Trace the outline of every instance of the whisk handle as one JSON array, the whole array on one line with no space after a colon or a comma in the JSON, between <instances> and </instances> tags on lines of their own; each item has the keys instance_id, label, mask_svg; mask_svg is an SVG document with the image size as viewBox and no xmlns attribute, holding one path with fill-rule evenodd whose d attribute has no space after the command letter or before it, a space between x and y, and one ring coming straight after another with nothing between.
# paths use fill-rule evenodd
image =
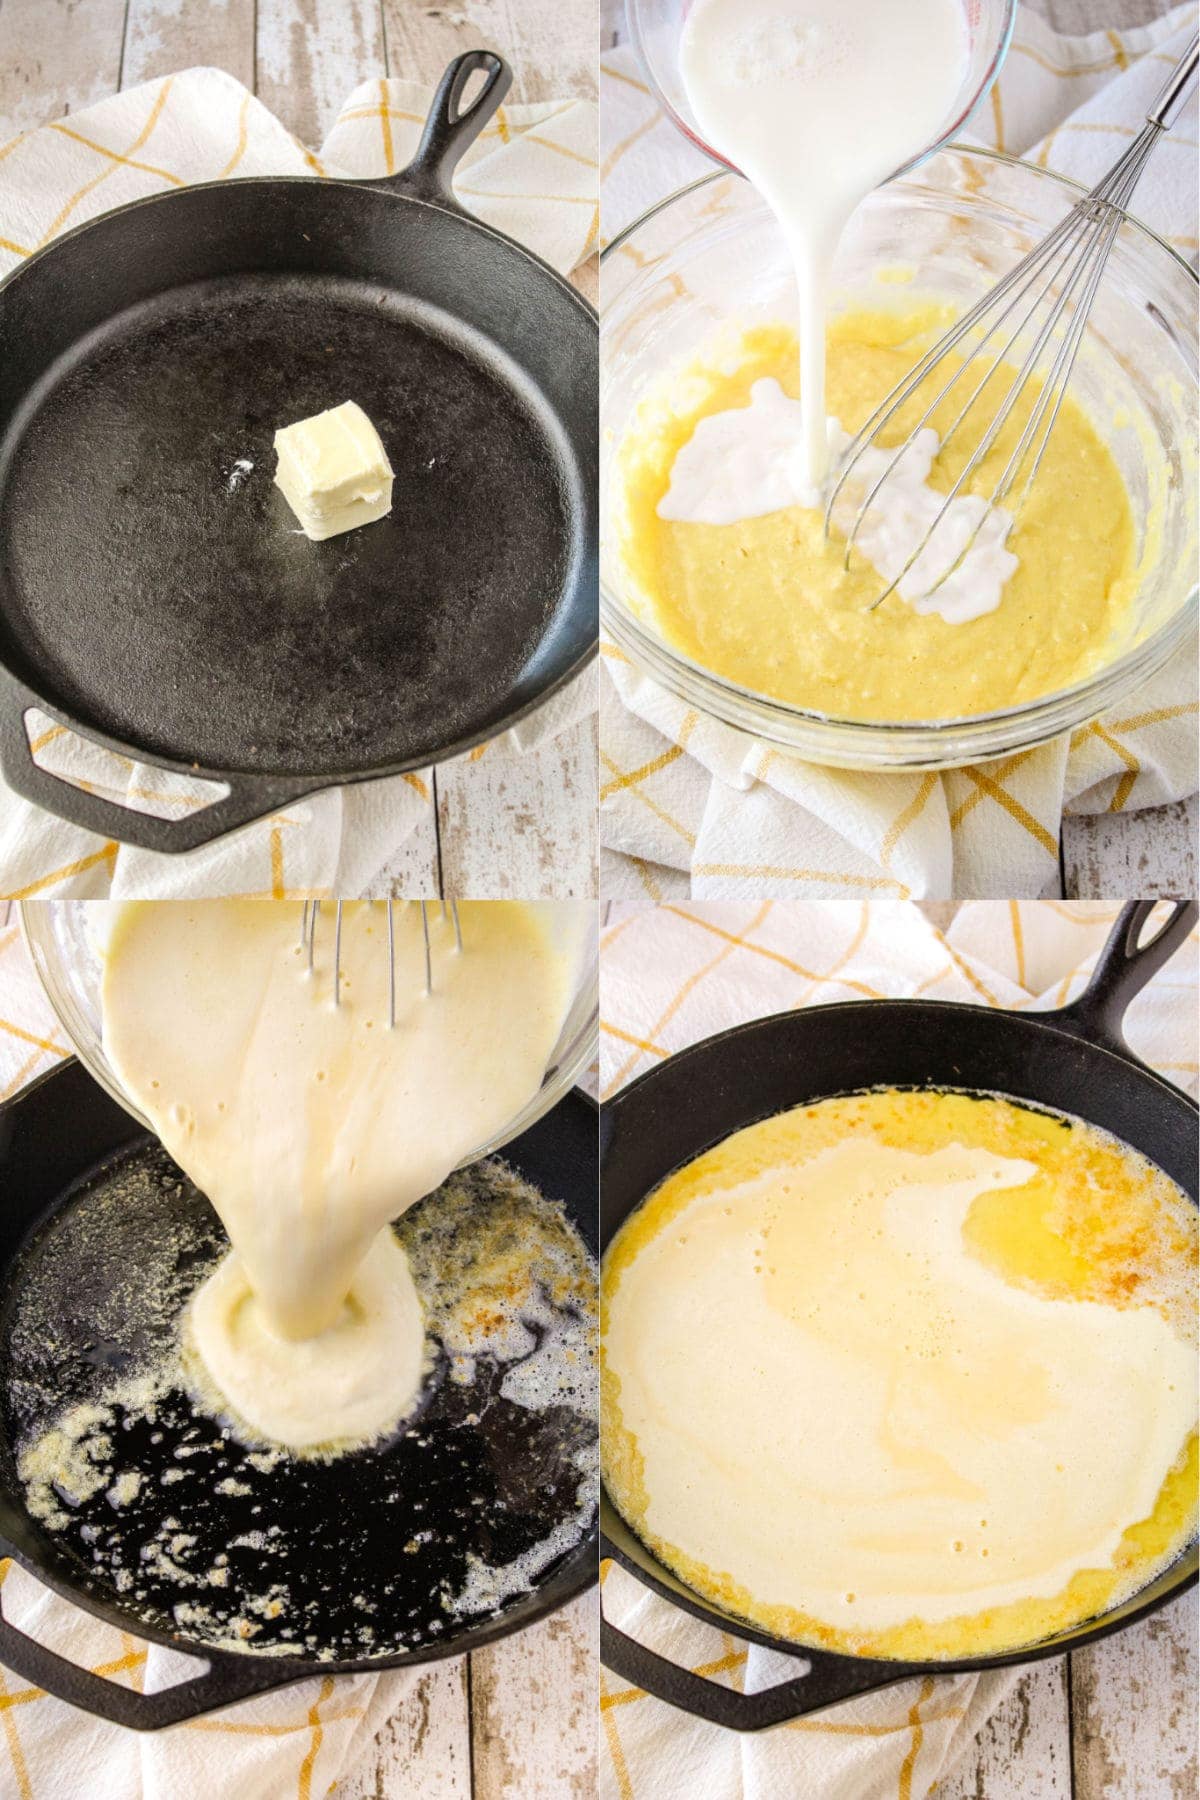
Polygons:
<instances>
[{"instance_id":1,"label":"whisk handle","mask_svg":"<svg viewBox=\"0 0 1200 1800\"><path fill-rule=\"evenodd\" d=\"M1147 116L1147 121L1168 130L1172 127L1188 95L1200 61L1200 33L1193 36L1190 45L1168 78Z\"/></svg>"}]
</instances>

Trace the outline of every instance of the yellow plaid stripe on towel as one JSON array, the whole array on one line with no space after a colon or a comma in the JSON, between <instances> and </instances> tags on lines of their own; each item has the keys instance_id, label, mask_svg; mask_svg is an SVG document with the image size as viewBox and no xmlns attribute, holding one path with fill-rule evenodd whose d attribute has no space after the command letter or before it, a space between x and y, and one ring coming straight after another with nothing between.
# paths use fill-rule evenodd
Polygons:
<instances>
[{"instance_id":1,"label":"yellow plaid stripe on towel","mask_svg":"<svg viewBox=\"0 0 1200 1800\"><path fill-rule=\"evenodd\" d=\"M1033 897L1056 885L1062 815L1129 811L1186 798L1197 786L1197 720L1194 647L1189 646L1117 712L1047 747L949 774L871 776L821 769L698 714L639 672L615 645L603 650L601 795L604 891L613 896L727 898L763 893L786 897L967 897L999 893ZM1195 27L1197 8L1189 1L1146 28L1060 38L1027 7L1020 7L1014 44L993 97L970 122L976 137L1084 182L1096 179L1144 113ZM603 59L602 228L607 242L650 203L713 167L659 112L630 52L622 49ZM1137 213L1194 261L1197 225L1196 101L1194 96L1176 128L1152 160L1137 191Z\"/></svg>"},{"instance_id":2,"label":"yellow plaid stripe on towel","mask_svg":"<svg viewBox=\"0 0 1200 1800\"><path fill-rule=\"evenodd\" d=\"M351 93L320 152L306 148L232 76L201 67L134 88L0 146L0 276L62 232L120 205L191 183L269 175L359 178L392 174L412 158L433 89L397 80L364 82ZM431 828L432 784L426 771L318 795L179 860L134 850L72 827L0 788L0 862L9 894L114 895L369 893L394 868L405 844L423 826ZM503 109L463 159L457 185L463 205L568 275L593 253L598 233L595 105L571 99ZM36 760L57 775L136 809L176 818L214 799L213 786L114 757L34 711L26 722ZM596 708L595 677L589 672L519 727L471 753L465 761L526 756L590 718Z\"/></svg>"},{"instance_id":3,"label":"yellow plaid stripe on towel","mask_svg":"<svg viewBox=\"0 0 1200 1800\"><path fill-rule=\"evenodd\" d=\"M964 904L944 934L915 907L887 901L871 906L848 901L789 905L758 901L618 908L603 937L601 1080L606 1097L671 1054L715 1032L788 1007L876 997L927 997L1041 1012L1062 1005L1081 991L1117 911L1111 905L987 902ZM952 1771L990 1716L1011 1699L1020 1670L907 1681L801 1721L745 1736L703 1724L602 1672L601 1789L603 1800L710 1800L920 1800ZM620 1628L672 1660L740 1691L758 1691L800 1673L793 1659L760 1649L690 1618L614 1565L602 1572L604 1611ZM1133 1003L1126 1021L1135 1053L1189 1092L1196 1092L1197 933ZM1019 1727L1020 1707L1016 1700L1000 1740Z\"/></svg>"}]
</instances>

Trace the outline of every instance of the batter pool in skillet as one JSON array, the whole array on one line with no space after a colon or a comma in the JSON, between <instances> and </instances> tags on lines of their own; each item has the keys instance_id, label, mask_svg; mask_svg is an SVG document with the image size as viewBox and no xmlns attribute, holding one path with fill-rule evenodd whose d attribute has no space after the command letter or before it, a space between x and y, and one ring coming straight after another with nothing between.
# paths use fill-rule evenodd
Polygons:
<instances>
[{"instance_id":1,"label":"batter pool in skillet","mask_svg":"<svg viewBox=\"0 0 1200 1800\"><path fill-rule=\"evenodd\" d=\"M946 584L932 586L953 556L935 546L880 606L875 605L983 438L1015 372L1006 366L947 446L941 443L962 402L956 391L933 414L913 467L885 483L867 513L846 571L846 536L887 454L871 451L837 503L828 540L824 528L824 492L805 488L796 338L788 326L764 324L734 335L648 388L615 458L610 524L624 592L632 609L674 649L721 678L780 702L847 721L930 721L977 717L1064 691L1103 668L1133 644L1137 628L1135 602L1159 529L1151 518L1139 554L1128 490L1098 425L1068 395L1037 474L1017 514L993 515ZM826 371L829 430L838 452L949 323L952 310L931 302L899 309L878 305L842 312L829 323ZM1013 452L1040 389L1035 379L956 500L951 545L965 541ZM901 409L883 444L900 445L931 398L923 389Z\"/></svg>"},{"instance_id":2,"label":"batter pool in skillet","mask_svg":"<svg viewBox=\"0 0 1200 1800\"><path fill-rule=\"evenodd\" d=\"M1097 1128L992 1097L883 1091L805 1106L744 1129L667 1179L628 1219L608 1249L601 1280L601 1408L604 1475L615 1504L650 1549L701 1596L775 1636L853 1654L922 1661L1016 1650L1097 1616L1136 1592L1176 1557L1196 1528L1196 1211L1164 1173Z\"/></svg>"},{"instance_id":3,"label":"batter pool in skillet","mask_svg":"<svg viewBox=\"0 0 1200 1800\"><path fill-rule=\"evenodd\" d=\"M418 1292L432 1353L417 1412L397 1434L338 1459L299 1457L248 1443L191 1392L180 1367L179 1312L229 1249L212 1207L157 1143L144 1139L75 1187L19 1253L0 1318L0 1413L29 1511L91 1589L145 1621L204 1645L326 1661L391 1656L444 1643L457 1630L523 1604L566 1563L574 1565L595 1521L597 1502L597 1281L595 1264L567 1212L498 1158L476 1163L407 1211L394 1229Z\"/></svg>"}]
</instances>

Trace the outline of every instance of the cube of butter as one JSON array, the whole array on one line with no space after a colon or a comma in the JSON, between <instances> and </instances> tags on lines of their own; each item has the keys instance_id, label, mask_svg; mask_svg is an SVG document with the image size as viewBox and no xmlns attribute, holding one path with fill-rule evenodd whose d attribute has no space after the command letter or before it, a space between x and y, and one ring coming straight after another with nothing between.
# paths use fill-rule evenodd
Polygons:
<instances>
[{"instance_id":1,"label":"cube of butter","mask_svg":"<svg viewBox=\"0 0 1200 1800\"><path fill-rule=\"evenodd\" d=\"M354 401L350 401L276 431L274 443L278 458L275 480L308 538L319 541L375 521L390 512L394 476L380 437L364 411Z\"/></svg>"}]
</instances>

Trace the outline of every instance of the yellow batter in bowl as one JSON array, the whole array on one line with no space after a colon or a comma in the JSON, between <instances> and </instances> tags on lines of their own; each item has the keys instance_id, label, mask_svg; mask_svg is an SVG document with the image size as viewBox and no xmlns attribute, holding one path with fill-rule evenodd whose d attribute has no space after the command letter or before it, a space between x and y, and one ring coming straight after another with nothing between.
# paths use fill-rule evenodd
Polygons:
<instances>
[{"instance_id":1,"label":"yellow batter in bowl","mask_svg":"<svg viewBox=\"0 0 1200 1800\"><path fill-rule=\"evenodd\" d=\"M1131 641L1140 572L1129 496L1115 460L1084 411L1068 397L1007 545L1020 561L996 610L966 623L949 623L935 613L920 614L896 592L870 612L885 583L861 556L845 572L841 532L825 543L820 512L796 506L723 526L659 518L676 456L705 417L746 406L755 381L773 377L792 398L797 392L798 350L789 329L765 325L746 332L737 345L674 376L644 398L614 460L613 509L618 556L630 604L672 647L716 675L778 701L843 720L905 722L968 718L1016 706L1064 690L1111 662ZM949 321L949 310L925 305L905 311L853 311L835 317L828 334L828 407L847 431L855 431ZM929 483L942 492L951 487L995 414L981 401L933 467ZM1037 391L1033 385L966 486L968 492L990 495L1011 453ZM964 398L958 392L930 421L941 437ZM921 415L912 401L885 442L897 442ZM1007 368L996 373L995 395L1007 391Z\"/></svg>"},{"instance_id":2,"label":"yellow batter in bowl","mask_svg":"<svg viewBox=\"0 0 1200 1800\"><path fill-rule=\"evenodd\" d=\"M1163 1173L1096 1128L989 1097L884 1090L800 1108L744 1129L670 1177L630 1216L609 1248L602 1271L602 1446L609 1494L645 1543L701 1596L778 1637L854 1654L921 1660L993 1654L1039 1641L1102 1613L1142 1587L1180 1552L1194 1528L1196 1498L1195 1211Z\"/></svg>"}]
</instances>

